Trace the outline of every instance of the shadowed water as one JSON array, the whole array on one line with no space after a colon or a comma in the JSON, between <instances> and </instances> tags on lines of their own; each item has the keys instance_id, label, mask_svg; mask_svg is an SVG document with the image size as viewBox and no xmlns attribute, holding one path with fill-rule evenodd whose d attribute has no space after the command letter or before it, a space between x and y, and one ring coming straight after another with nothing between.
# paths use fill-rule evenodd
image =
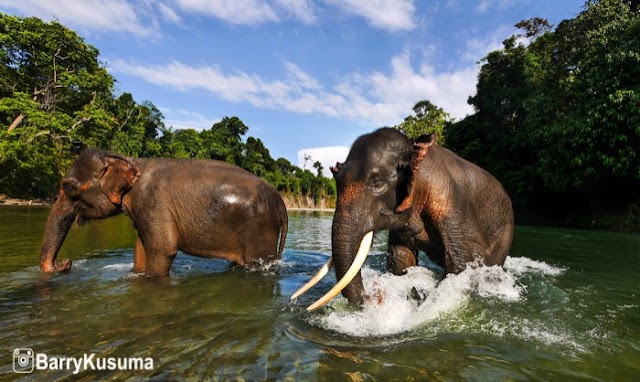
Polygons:
<instances>
[{"instance_id":1,"label":"shadowed water","mask_svg":"<svg viewBox=\"0 0 640 382\"><path fill-rule=\"evenodd\" d=\"M178 254L170 279L149 279L131 274L134 231L124 216L73 228L59 256L74 259L73 269L68 274L42 275L36 265L48 208L0 207L0 336L0 380L202 380L467 380L559 380L636 381L640 373L640 298L637 289L640 266L640 235L524 227L517 227L512 252L504 267L479 267L441 279L438 269L421 255L421 266L400 277L384 273L385 233L378 234L363 273L367 290L383 296L381 304L358 310L347 305L342 298L335 299L326 307L310 313L304 308L327 291L335 281L333 273L297 301L291 303L288 297L322 265L330 254L331 213L290 212L289 236L281 263L259 272L248 272L224 262ZM74 375L73 370L35 371L29 375L13 373L13 348L27 347L51 357L82 357L85 352L101 357L152 357L154 371L87 370Z\"/></svg>"}]
</instances>

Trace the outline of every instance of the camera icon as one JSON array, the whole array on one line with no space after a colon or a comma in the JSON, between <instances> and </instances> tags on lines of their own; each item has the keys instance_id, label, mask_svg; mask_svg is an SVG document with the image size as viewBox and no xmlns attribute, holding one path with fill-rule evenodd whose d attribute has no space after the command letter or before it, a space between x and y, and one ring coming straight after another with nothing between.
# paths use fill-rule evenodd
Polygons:
<instances>
[{"instance_id":1,"label":"camera icon","mask_svg":"<svg viewBox=\"0 0 640 382\"><path fill-rule=\"evenodd\" d=\"M29 373L33 372L34 368L34 353L32 349L28 348L16 348L13 352L13 369L15 373Z\"/></svg>"}]
</instances>

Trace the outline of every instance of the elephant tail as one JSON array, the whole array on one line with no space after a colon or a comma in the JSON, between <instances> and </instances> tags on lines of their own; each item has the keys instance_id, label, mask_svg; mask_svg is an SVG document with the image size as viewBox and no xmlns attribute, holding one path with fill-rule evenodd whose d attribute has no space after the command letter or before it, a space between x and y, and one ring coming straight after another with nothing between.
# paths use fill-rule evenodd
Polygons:
<instances>
[{"instance_id":1,"label":"elephant tail","mask_svg":"<svg viewBox=\"0 0 640 382\"><path fill-rule=\"evenodd\" d=\"M279 258L282 254L284 249L286 238L288 231L288 217L287 210L283 202L280 208L281 221L280 234L278 253Z\"/></svg>"}]
</instances>

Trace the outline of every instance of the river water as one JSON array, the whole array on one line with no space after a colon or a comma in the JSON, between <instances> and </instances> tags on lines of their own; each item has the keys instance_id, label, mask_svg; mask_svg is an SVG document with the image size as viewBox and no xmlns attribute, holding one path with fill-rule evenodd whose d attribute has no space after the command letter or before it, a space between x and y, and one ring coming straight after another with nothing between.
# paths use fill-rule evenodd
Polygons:
<instances>
[{"instance_id":1,"label":"river water","mask_svg":"<svg viewBox=\"0 0 640 382\"><path fill-rule=\"evenodd\" d=\"M70 273L43 276L37 268L39 249L49 209L45 207L4 207L0 208L0 376L1 380L187 380L404 381L409 380L530 381L640 381L640 235L532 227L516 227L513 250L504 267L469 269L441 280L437 268L421 255L421 266L400 277L384 273L385 233L378 234L363 273L367 290L377 289L384 297L382 303L359 310L349 307L342 298L335 299L325 308L309 313L304 308L327 291L335 281L333 274L293 303L289 298L326 260L330 253L331 213L291 211L286 248L280 263L265 270L249 272L221 261L178 254L169 280L149 279L131 274L134 231L126 217L117 217L72 228L59 257L75 261ZM133 358L149 362L140 370L110 370L95 360ZM35 370L30 373L14 373L14 363L28 368L39 356L43 364L60 370ZM73 364L59 366L51 361L74 357L82 360L86 353L88 370L75 370Z\"/></svg>"}]
</instances>

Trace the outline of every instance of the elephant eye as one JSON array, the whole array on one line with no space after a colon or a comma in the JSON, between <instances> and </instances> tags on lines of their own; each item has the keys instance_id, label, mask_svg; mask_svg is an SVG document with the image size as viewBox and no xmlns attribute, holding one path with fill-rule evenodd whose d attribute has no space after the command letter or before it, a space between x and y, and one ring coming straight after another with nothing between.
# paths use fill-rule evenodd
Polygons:
<instances>
[{"instance_id":1,"label":"elephant eye","mask_svg":"<svg viewBox=\"0 0 640 382\"><path fill-rule=\"evenodd\" d=\"M381 178L377 177L376 177L371 180L370 186L373 192L375 193L379 193L383 192L386 188L387 184Z\"/></svg>"}]
</instances>

